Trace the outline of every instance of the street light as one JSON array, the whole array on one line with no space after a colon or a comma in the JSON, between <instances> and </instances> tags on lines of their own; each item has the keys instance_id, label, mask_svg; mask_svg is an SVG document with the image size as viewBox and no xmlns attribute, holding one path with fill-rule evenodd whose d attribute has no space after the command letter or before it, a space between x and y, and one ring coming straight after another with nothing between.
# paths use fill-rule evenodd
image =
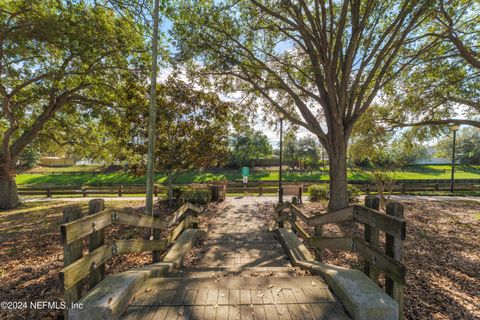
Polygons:
<instances>
[{"instance_id":1,"label":"street light","mask_svg":"<svg viewBox=\"0 0 480 320\"><path fill-rule=\"evenodd\" d=\"M455 164L455 151L456 137L456 133L459 129L460 127L461 126L457 124L454 124L450 125L450 130L453 131L453 136L452 155L451 172L450 191L452 194L454 191L454 184Z\"/></svg>"},{"instance_id":2,"label":"street light","mask_svg":"<svg viewBox=\"0 0 480 320\"><path fill-rule=\"evenodd\" d=\"M284 114L280 112L279 114L280 124L280 142L279 149L280 147L279 154L279 183L278 187L279 191L279 203L283 203L283 196L282 177L282 170L283 162L282 164L283 146L283 142L282 144L283 136L283 122Z\"/></svg>"}]
</instances>

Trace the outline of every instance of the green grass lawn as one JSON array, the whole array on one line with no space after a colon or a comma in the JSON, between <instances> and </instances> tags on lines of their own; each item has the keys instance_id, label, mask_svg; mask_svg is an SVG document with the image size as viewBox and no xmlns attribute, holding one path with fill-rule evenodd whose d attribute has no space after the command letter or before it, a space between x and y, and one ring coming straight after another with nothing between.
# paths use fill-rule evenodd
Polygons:
<instances>
[{"instance_id":1,"label":"green grass lawn","mask_svg":"<svg viewBox=\"0 0 480 320\"><path fill-rule=\"evenodd\" d=\"M16 181L19 186L76 186L123 185L141 185L145 184L145 176L136 176L122 172L106 173L95 173L85 173L62 175L47 175L32 173L25 173L17 175ZM409 171L398 172L394 175L396 179L450 179L450 167L447 165L432 165L426 166L418 167ZM187 172L179 176L175 182L179 183L205 182L215 180L227 180L231 181L243 179L239 170L225 170L220 172L205 172L195 171ZM284 182L300 181L311 182L328 179L328 175L319 172L309 173L292 173L284 172ZM456 179L480 179L480 166L457 166ZM251 173L249 180L254 181L262 180L267 181L278 180L278 171L256 171ZM355 170L354 172L350 171L348 178L351 180L367 180L371 179L371 175L365 171ZM163 174L156 174L155 179L157 183L162 183L166 181L166 176ZM94 171L86 166L74 166L80 171ZM57 172L66 171L75 171L66 169L71 167L62 168ZM99 170L97 166L94 170Z\"/></svg>"}]
</instances>

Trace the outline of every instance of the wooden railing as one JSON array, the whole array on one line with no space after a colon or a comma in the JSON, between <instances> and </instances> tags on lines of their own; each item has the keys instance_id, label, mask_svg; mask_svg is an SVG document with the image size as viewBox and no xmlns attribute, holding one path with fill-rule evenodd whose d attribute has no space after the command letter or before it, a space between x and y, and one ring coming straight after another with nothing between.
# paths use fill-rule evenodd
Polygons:
<instances>
[{"instance_id":1,"label":"wooden railing","mask_svg":"<svg viewBox=\"0 0 480 320\"><path fill-rule=\"evenodd\" d=\"M367 196L365 200L365 206L355 205L333 212L311 216L306 214L297 206L288 202L278 205L276 209L279 216L278 223L281 229L286 221L290 224L294 232L316 250L316 260L322 261L322 249L334 249L355 252L364 259L364 271L375 283L379 284L379 277L382 272L385 276L385 291L398 302L400 311L403 306L403 294L405 282L405 267L402 263L403 253L403 242L406 236L406 222L404 218L403 207L399 202L390 202L387 206L385 213L379 211L379 198L372 196ZM327 237L322 235L324 225L348 222L353 221L364 226L364 234L362 238L352 234L340 237ZM300 218L307 226L315 227L313 235L308 233L299 223ZM380 232L385 233L384 251L380 249Z\"/></svg>"},{"instance_id":2,"label":"wooden railing","mask_svg":"<svg viewBox=\"0 0 480 320\"><path fill-rule=\"evenodd\" d=\"M145 194L145 186L128 186L118 185L116 186L72 186L38 187L19 187L18 191L20 195L53 197L51 196L80 196L115 195L120 196L140 194ZM260 195L278 193L278 181L252 181L246 184L239 182L230 182L223 184L221 188L214 180L210 183L198 184L191 184L190 186L198 187L201 186L212 189L212 193L214 202L216 198L223 199L227 193L234 194L240 193ZM450 180L398 180L393 187L393 192L403 194L411 192L429 192L450 191ZM476 191L480 190L480 180L476 179L471 179L467 180L456 180L455 185L455 191ZM328 181L311 182L286 182L283 187L297 190L302 186L302 193L308 193L309 186L313 184L324 183L328 183ZM367 181L350 181L349 183L355 185L363 192L368 193L377 193L377 188L375 184ZM156 185L154 188L154 195L165 194L167 187L162 185Z\"/></svg>"},{"instance_id":3,"label":"wooden railing","mask_svg":"<svg viewBox=\"0 0 480 320\"><path fill-rule=\"evenodd\" d=\"M63 212L63 223L61 227L61 234L64 245L64 267L60 273L60 278L65 297L65 303L69 305L79 300L84 290L84 279L88 279L88 289L92 288L105 277L105 262L115 256L148 251L157 252L164 249L174 242L183 231L188 228L196 228L198 222L197 215L202 209L189 203L185 204L174 213L169 221L158 217L128 213L121 210L105 209L103 199L94 199L89 202L89 214L83 217L81 205L73 205L65 208ZM159 232L153 234L155 239L147 240L140 239L126 240L113 240L106 244L105 239L105 228L113 224L119 224L163 230L175 227L166 239L158 239ZM84 241L88 241L89 254L83 256Z\"/></svg>"}]
</instances>

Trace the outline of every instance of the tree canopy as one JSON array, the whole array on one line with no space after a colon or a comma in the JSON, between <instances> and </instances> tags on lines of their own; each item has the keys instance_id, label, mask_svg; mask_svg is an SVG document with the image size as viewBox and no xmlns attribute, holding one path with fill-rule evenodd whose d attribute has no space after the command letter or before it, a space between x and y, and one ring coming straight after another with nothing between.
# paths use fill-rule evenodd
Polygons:
<instances>
[{"instance_id":1,"label":"tree canopy","mask_svg":"<svg viewBox=\"0 0 480 320\"><path fill-rule=\"evenodd\" d=\"M47 125L52 118L68 117L68 114L88 112L92 114L106 112L115 105L121 95L119 89L127 74L141 75L145 68L141 62L145 51L143 38L133 27L133 20L127 16L120 17L107 7L83 2L39 1L41 2L1 0L0 5L0 83L2 143L0 151L0 208L13 207L18 201L14 179L16 163L20 154L38 135ZM50 134L58 134L54 129ZM68 123L72 127L76 123Z\"/></svg>"},{"instance_id":2,"label":"tree canopy","mask_svg":"<svg viewBox=\"0 0 480 320\"><path fill-rule=\"evenodd\" d=\"M296 2L251 0L247 1L202 1L180 0L175 2L174 35L178 49L178 57L184 60L192 60L203 67L202 73L219 76L225 89L241 90L267 108L283 113L290 122L304 127L313 133L328 152L330 163L331 194L329 208L334 209L345 207L348 203L346 171L346 156L347 146L354 124L369 107L379 92L401 72L412 65L421 54L434 44L423 40L421 26L431 9L432 1L338 1L326 2L317 0Z\"/></svg>"}]
</instances>

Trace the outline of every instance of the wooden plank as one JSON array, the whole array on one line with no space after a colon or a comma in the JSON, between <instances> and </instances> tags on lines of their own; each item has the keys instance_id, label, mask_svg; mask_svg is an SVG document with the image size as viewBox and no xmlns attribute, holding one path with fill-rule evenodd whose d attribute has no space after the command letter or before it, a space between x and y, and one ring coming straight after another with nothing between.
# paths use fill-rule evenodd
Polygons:
<instances>
[{"instance_id":1,"label":"wooden plank","mask_svg":"<svg viewBox=\"0 0 480 320\"><path fill-rule=\"evenodd\" d=\"M350 206L336 211L335 211L324 214L317 215L313 217L309 218L308 223L309 226L314 226L323 224L334 223L341 223L349 221L353 219L354 206Z\"/></svg>"},{"instance_id":2,"label":"wooden plank","mask_svg":"<svg viewBox=\"0 0 480 320\"><path fill-rule=\"evenodd\" d=\"M195 301L195 305L205 305L208 293L208 289L202 288L200 290L199 288Z\"/></svg>"},{"instance_id":3,"label":"wooden plank","mask_svg":"<svg viewBox=\"0 0 480 320\"><path fill-rule=\"evenodd\" d=\"M304 213L296 206L292 204L291 207L292 212L303 221L308 224L310 218Z\"/></svg>"},{"instance_id":4,"label":"wooden plank","mask_svg":"<svg viewBox=\"0 0 480 320\"><path fill-rule=\"evenodd\" d=\"M188 209L192 210L193 211L198 214L202 213L203 212L203 208L201 206L197 206L191 203L187 203L188 207Z\"/></svg>"},{"instance_id":5,"label":"wooden plank","mask_svg":"<svg viewBox=\"0 0 480 320\"><path fill-rule=\"evenodd\" d=\"M192 314L190 319L193 320L202 320L205 318L203 318L205 307L206 306L201 305L197 305L192 308Z\"/></svg>"},{"instance_id":6,"label":"wooden plank","mask_svg":"<svg viewBox=\"0 0 480 320\"><path fill-rule=\"evenodd\" d=\"M209 289L208 292L206 301L206 305L216 305L218 300L219 291L216 289Z\"/></svg>"},{"instance_id":7,"label":"wooden plank","mask_svg":"<svg viewBox=\"0 0 480 320\"><path fill-rule=\"evenodd\" d=\"M288 320L292 319L289 312L288 307L284 304L276 304L278 319L283 320Z\"/></svg>"},{"instance_id":8,"label":"wooden plank","mask_svg":"<svg viewBox=\"0 0 480 320\"><path fill-rule=\"evenodd\" d=\"M100 265L104 263L113 256L112 251L112 245L105 245L98 248L92 252L88 255L62 269L60 273L60 278L62 282L63 287L67 290L72 287L83 279L88 276L91 271L96 269Z\"/></svg>"},{"instance_id":9,"label":"wooden plank","mask_svg":"<svg viewBox=\"0 0 480 320\"><path fill-rule=\"evenodd\" d=\"M266 319L269 320L278 320L278 316L277 311L275 305L271 304L268 304L264 306L266 314Z\"/></svg>"},{"instance_id":10,"label":"wooden plank","mask_svg":"<svg viewBox=\"0 0 480 320\"><path fill-rule=\"evenodd\" d=\"M203 317L204 320L215 320L216 312L216 310L214 306L212 305L206 305Z\"/></svg>"},{"instance_id":11,"label":"wooden plank","mask_svg":"<svg viewBox=\"0 0 480 320\"><path fill-rule=\"evenodd\" d=\"M163 230L168 228L168 223L162 219L158 217L154 217L147 215L140 215L128 213L120 211L113 211L113 217L112 222L116 224L122 224L136 226L141 227L161 229Z\"/></svg>"},{"instance_id":12,"label":"wooden plank","mask_svg":"<svg viewBox=\"0 0 480 320\"><path fill-rule=\"evenodd\" d=\"M297 234L298 235L302 238L307 241L309 241L311 237L310 236L297 222L293 222L292 224L291 222L292 227Z\"/></svg>"},{"instance_id":13,"label":"wooden plank","mask_svg":"<svg viewBox=\"0 0 480 320\"><path fill-rule=\"evenodd\" d=\"M384 253L375 248L371 248L364 240L358 237L354 237L354 247L356 252L357 252L365 259L371 264L375 265L378 270L384 272L395 281L404 284L405 282L405 268L402 264L388 256Z\"/></svg>"},{"instance_id":14,"label":"wooden plank","mask_svg":"<svg viewBox=\"0 0 480 320\"><path fill-rule=\"evenodd\" d=\"M186 229L189 223L189 218L191 217L186 217L188 218L184 220L179 223L171 233L170 237L168 239L168 244L170 244L174 242L183 231L185 229Z\"/></svg>"},{"instance_id":15,"label":"wooden plank","mask_svg":"<svg viewBox=\"0 0 480 320\"><path fill-rule=\"evenodd\" d=\"M387 275L385 281L385 290L399 305L399 309L400 313L398 317L403 318L404 294L404 284L396 282ZM403 240L397 238L387 233L386 236L386 255L390 257L399 262L401 262L403 258ZM403 205L397 202L390 202L387 206L386 211L387 215L396 217L404 220L404 210Z\"/></svg>"},{"instance_id":16,"label":"wooden plank","mask_svg":"<svg viewBox=\"0 0 480 320\"><path fill-rule=\"evenodd\" d=\"M240 290L240 304L251 304L252 302L250 292L251 291L247 289L244 289Z\"/></svg>"},{"instance_id":17,"label":"wooden plank","mask_svg":"<svg viewBox=\"0 0 480 320\"><path fill-rule=\"evenodd\" d=\"M235 305L240 304L240 291L235 289L231 290L229 290L229 305Z\"/></svg>"},{"instance_id":18,"label":"wooden plank","mask_svg":"<svg viewBox=\"0 0 480 320\"><path fill-rule=\"evenodd\" d=\"M228 316L228 320L239 320L241 319L240 310L240 306L238 305L229 305Z\"/></svg>"},{"instance_id":19,"label":"wooden plank","mask_svg":"<svg viewBox=\"0 0 480 320\"><path fill-rule=\"evenodd\" d=\"M90 234L88 242L89 250L90 253L102 246L105 245L105 232L104 228L102 228ZM100 264L96 269L91 272L89 279L89 287L92 288L102 280L105 276L105 264ZM105 209L104 199L93 199L89 201L89 215L91 215L104 211Z\"/></svg>"},{"instance_id":20,"label":"wooden plank","mask_svg":"<svg viewBox=\"0 0 480 320\"><path fill-rule=\"evenodd\" d=\"M252 320L254 319L253 314L253 305L241 305L240 307L241 319L244 320Z\"/></svg>"},{"instance_id":21,"label":"wooden plank","mask_svg":"<svg viewBox=\"0 0 480 320\"><path fill-rule=\"evenodd\" d=\"M185 294L184 304L187 305L194 305L195 300L198 292L198 290L194 289L188 289L186 295Z\"/></svg>"},{"instance_id":22,"label":"wooden plank","mask_svg":"<svg viewBox=\"0 0 480 320\"><path fill-rule=\"evenodd\" d=\"M72 242L83 238L111 224L112 222L112 210L104 210L104 211L84 217L80 219L66 223L61 225L61 232L62 240L66 245Z\"/></svg>"},{"instance_id":23,"label":"wooden plank","mask_svg":"<svg viewBox=\"0 0 480 320\"><path fill-rule=\"evenodd\" d=\"M373 248L379 248L379 229L378 227L365 224L364 227L364 238L367 243ZM379 273L377 269L374 265L371 265L369 261L364 261L364 272L376 283L378 283L378 279ZM379 210L380 206L380 198L377 196L369 195L365 197L365 207L371 209L375 210Z\"/></svg>"},{"instance_id":24,"label":"wooden plank","mask_svg":"<svg viewBox=\"0 0 480 320\"><path fill-rule=\"evenodd\" d=\"M168 222L168 227L170 227L172 226L181 220L184 219L184 214L188 211L189 207L189 203L186 203L183 205L176 211L171 215L173 215L169 223Z\"/></svg>"},{"instance_id":25,"label":"wooden plank","mask_svg":"<svg viewBox=\"0 0 480 320\"><path fill-rule=\"evenodd\" d=\"M225 290L219 290L218 302L216 303L219 305L228 305L228 290L227 290L223 289Z\"/></svg>"},{"instance_id":26,"label":"wooden plank","mask_svg":"<svg viewBox=\"0 0 480 320\"><path fill-rule=\"evenodd\" d=\"M316 237L318 238L314 238L310 239L310 245L313 247L321 249L335 249L347 251L352 251L352 246L353 242L351 237Z\"/></svg>"},{"instance_id":27,"label":"wooden plank","mask_svg":"<svg viewBox=\"0 0 480 320\"><path fill-rule=\"evenodd\" d=\"M396 217L387 215L379 211L372 209L360 206L355 206L355 221L366 224L370 226L375 227L393 236L404 240L406 236L406 223L403 219Z\"/></svg>"},{"instance_id":28,"label":"wooden plank","mask_svg":"<svg viewBox=\"0 0 480 320\"><path fill-rule=\"evenodd\" d=\"M83 241L80 239L64 245L64 267L68 266L82 258L83 254ZM82 289L82 285L78 284L69 288L64 288L64 299L67 305L69 305L74 302L77 302L81 297ZM76 220L80 219L82 216L82 207L79 205L67 206L63 211L63 222L66 223ZM64 313L64 318L68 320L68 308Z\"/></svg>"},{"instance_id":29,"label":"wooden plank","mask_svg":"<svg viewBox=\"0 0 480 320\"><path fill-rule=\"evenodd\" d=\"M253 308L253 315L255 320L265 320L267 319L265 311L264 305L254 305Z\"/></svg>"},{"instance_id":30,"label":"wooden plank","mask_svg":"<svg viewBox=\"0 0 480 320\"><path fill-rule=\"evenodd\" d=\"M152 251L166 249L168 242L167 240L151 240L135 239L130 240L115 240L114 245L116 248L116 255L145 252L146 251Z\"/></svg>"},{"instance_id":31,"label":"wooden plank","mask_svg":"<svg viewBox=\"0 0 480 320\"><path fill-rule=\"evenodd\" d=\"M221 320L228 319L228 305L221 305L217 307L216 312L215 319L217 320Z\"/></svg>"}]
</instances>

